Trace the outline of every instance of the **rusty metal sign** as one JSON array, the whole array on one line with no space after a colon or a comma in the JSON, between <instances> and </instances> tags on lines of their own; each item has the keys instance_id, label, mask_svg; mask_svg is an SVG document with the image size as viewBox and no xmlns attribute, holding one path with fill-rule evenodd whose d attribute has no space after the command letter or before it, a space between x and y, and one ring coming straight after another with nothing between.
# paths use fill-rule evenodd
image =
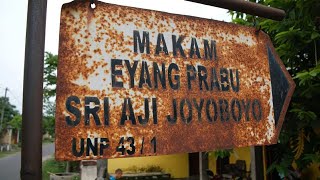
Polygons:
<instances>
[{"instance_id":1,"label":"rusty metal sign","mask_svg":"<svg viewBox=\"0 0 320 180\"><path fill-rule=\"evenodd\" d=\"M247 27L211 20L96 2L96 8L92 9L89 2L74 1L63 5L61 14L56 112L56 146L55 157L59 160L73 160L155 155L189 152L207 151L216 149L276 143L287 108L295 85L275 51L268 35L251 27Z\"/></svg>"}]
</instances>

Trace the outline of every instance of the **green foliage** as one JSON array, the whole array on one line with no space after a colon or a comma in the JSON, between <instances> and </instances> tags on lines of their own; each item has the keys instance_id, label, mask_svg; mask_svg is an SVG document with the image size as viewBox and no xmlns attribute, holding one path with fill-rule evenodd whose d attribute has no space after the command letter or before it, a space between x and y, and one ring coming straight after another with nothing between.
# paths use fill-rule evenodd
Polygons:
<instances>
[{"instance_id":1,"label":"green foliage","mask_svg":"<svg viewBox=\"0 0 320 180\"><path fill-rule=\"evenodd\" d=\"M15 115L12 119L8 124L10 125L15 129L21 130L22 124L22 119L21 115Z\"/></svg>"},{"instance_id":2,"label":"green foliage","mask_svg":"<svg viewBox=\"0 0 320 180\"><path fill-rule=\"evenodd\" d=\"M47 131L51 136L54 136L55 132L55 120L54 116L44 116L43 119L43 133L44 135Z\"/></svg>"},{"instance_id":3,"label":"green foliage","mask_svg":"<svg viewBox=\"0 0 320 180\"><path fill-rule=\"evenodd\" d=\"M57 71L58 56L48 52L45 53L44 66L44 100L43 104L44 104L43 108L44 112L43 121L43 133L49 132L48 133L53 136L54 136L55 128L54 130L55 124L55 104L54 100L51 99L54 98L56 94Z\"/></svg>"},{"instance_id":4,"label":"green foliage","mask_svg":"<svg viewBox=\"0 0 320 180\"><path fill-rule=\"evenodd\" d=\"M233 22L244 25L261 27L262 30L268 34L273 42L280 57L283 60L287 67L290 67L291 74L294 75L298 72L300 72L309 68L313 68L320 57L316 57L317 46L320 46L319 42L320 36L319 29L319 18L317 19L320 15L320 2L317 0L299 0L291 1L269 0L260 0L259 3L279 8L285 10L286 16L284 20L280 22L274 21L240 13L230 12L233 18Z\"/></svg>"},{"instance_id":5,"label":"green foliage","mask_svg":"<svg viewBox=\"0 0 320 180\"><path fill-rule=\"evenodd\" d=\"M274 152L274 163L269 167L268 172L276 170L281 177L289 176L292 171L292 164L295 163L300 171L307 167L312 162L319 160L320 143L320 113L319 109L320 91L320 67L319 63L320 53L320 0L293 0L289 1L275 0L249 0L251 1L278 8L285 10L286 14L285 19L280 22L256 17L242 13L230 12L233 18L233 22L244 25L261 27L261 29L269 35L280 57L293 77L297 85L281 131L279 141Z\"/></svg>"},{"instance_id":6,"label":"green foliage","mask_svg":"<svg viewBox=\"0 0 320 180\"><path fill-rule=\"evenodd\" d=\"M309 70L305 70L299 73L295 76L295 79L297 79L299 83L298 86L302 88L298 89L302 96L306 97L310 99L315 94L317 94L320 88L320 65L319 65L314 68L310 68ZM320 51L320 46L319 49Z\"/></svg>"},{"instance_id":7,"label":"green foliage","mask_svg":"<svg viewBox=\"0 0 320 180\"><path fill-rule=\"evenodd\" d=\"M292 165L292 160L293 160L291 156L289 155L283 155L282 160L281 159L280 163L274 163L267 169L267 173L269 173L275 169L277 170L277 171L281 176L286 175L289 173L289 170Z\"/></svg>"},{"instance_id":8,"label":"green foliage","mask_svg":"<svg viewBox=\"0 0 320 180\"><path fill-rule=\"evenodd\" d=\"M20 147L17 146L19 145L12 145L12 149L9 151L1 151L0 154L0 159L4 157L6 157L14 154L18 152L20 152Z\"/></svg>"},{"instance_id":9,"label":"green foliage","mask_svg":"<svg viewBox=\"0 0 320 180\"><path fill-rule=\"evenodd\" d=\"M49 180L50 178L50 174L59 173L64 173L65 171L67 166L67 162L57 161L53 159L47 159L49 160L44 161L42 165L42 179L45 180ZM78 172L76 173L80 172L79 166L80 162L78 161L73 161L75 162L70 162L70 171L71 173ZM76 176L72 179L81 179L77 176Z\"/></svg>"},{"instance_id":10,"label":"green foliage","mask_svg":"<svg viewBox=\"0 0 320 180\"><path fill-rule=\"evenodd\" d=\"M213 152L216 159L219 158L224 159L222 158L229 157L230 157L233 152L233 149L227 149L225 150L217 150ZM210 154L209 155L210 157Z\"/></svg>"},{"instance_id":11,"label":"green foliage","mask_svg":"<svg viewBox=\"0 0 320 180\"><path fill-rule=\"evenodd\" d=\"M304 156L304 160L312 161L312 162L316 163L320 163L320 153L318 152L315 154L305 154Z\"/></svg>"},{"instance_id":12,"label":"green foliage","mask_svg":"<svg viewBox=\"0 0 320 180\"><path fill-rule=\"evenodd\" d=\"M150 165L151 166L147 166L145 172L164 172L164 171L160 166Z\"/></svg>"},{"instance_id":13,"label":"green foliage","mask_svg":"<svg viewBox=\"0 0 320 180\"><path fill-rule=\"evenodd\" d=\"M50 174L53 173L58 173L65 172L66 167L66 163L64 162L60 162L54 160L54 159L50 159L48 160L44 162L43 161L42 170L42 174L43 178L41 179L47 180L45 179L49 180Z\"/></svg>"},{"instance_id":14,"label":"green foliage","mask_svg":"<svg viewBox=\"0 0 320 180\"><path fill-rule=\"evenodd\" d=\"M51 97L54 97L56 93L57 72L57 70L58 56L48 52L45 53L44 66L44 98L47 99Z\"/></svg>"},{"instance_id":15,"label":"green foliage","mask_svg":"<svg viewBox=\"0 0 320 180\"><path fill-rule=\"evenodd\" d=\"M44 115L47 116L53 116L54 118L55 114L55 112L56 108L55 110L56 106L55 108L56 104L55 101L51 100L48 100L44 102L43 111L44 109Z\"/></svg>"},{"instance_id":16,"label":"green foliage","mask_svg":"<svg viewBox=\"0 0 320 180\"><path fill-rule=\"evenodd\" d=\"M6 128L8 124L15 116L19 114L18 110L16 110L16 107L10 103L9 98L1 97L0 98L0 116L1 118L2 109L4 105L4 115L2 125L3 128Z\"/></svg>"},{"instance_id":17,"label":"green foliage","mask_svg":"<svg viewBox=\"0 0 320 180\"><path fill-rule=\"evenodd\" d=\"M142 167L132 166L125 169L124 170L125 172L132 173L144 173L159 172L164 172L164 170L159 166L153 165L150 165Z\"/></svg>"}]
</instances>

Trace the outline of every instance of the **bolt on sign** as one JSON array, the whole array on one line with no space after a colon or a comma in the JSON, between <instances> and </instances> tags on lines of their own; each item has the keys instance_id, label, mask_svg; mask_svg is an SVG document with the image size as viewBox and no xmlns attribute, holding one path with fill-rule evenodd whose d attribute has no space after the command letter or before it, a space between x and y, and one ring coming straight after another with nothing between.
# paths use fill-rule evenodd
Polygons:
<instances>
[{"instance_id":1,"label":"bolt on sign","mask_svg":"<svg viewBox=\"0 0 320 180\"><path fill-rule=\"evenodd\" d=\"M89 2L81 1L75 1L63 5L61 13L57 91L56 123L56 146L55 157L59 160L74 160L141 156L208 151L215 149L270 144L276 143L290 98L295 85L275 51L269 37L264 33L253 28L212 20L153 11L96 2L96 7L92 9Z\"/></svg>"}]
</instances>

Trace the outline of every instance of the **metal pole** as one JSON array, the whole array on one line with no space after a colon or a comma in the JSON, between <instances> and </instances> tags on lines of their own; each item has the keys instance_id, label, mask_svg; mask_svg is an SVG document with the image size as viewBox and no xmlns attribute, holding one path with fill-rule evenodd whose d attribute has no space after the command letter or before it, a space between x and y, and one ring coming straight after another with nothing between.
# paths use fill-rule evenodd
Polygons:
<instances>
[{"instance_id":1,"label":"metal pole","mask_svg":"<svg viewBox=\"0 0 320 180\"><path fill-rule=\"evenodd\" d=\"M203 180L203 162L202 158L203 160L202 156L202 152L199 152L199 177L200 175L199 180Z\"/></svg>"},{"instance_id":2,"label":"metal pole","mask_svg":"<svg viewBox=\"0 0 320 180\"><path fill-rule=\"evenodd\" d=\"M252 146L250 147L251 161L251 178L254 180L263 180L265 179L264 170L264 164L263 151L263 147L261 146Z\"/></svg>"},{"instance_id":3,"label":"metal pole","mask_svg":"<svg viewBox=\"0 0 320 180\"><path fill-rule=\"evenodd\" d=\"M242 0L185 0L188 1L203 4L218 7L235 11L237 11L253 15L266 18L275 20L280 21L285 17L285 11L276 8L265 6L261 4L256 3Z\"/></svg>"},{"instance_id":4,"label":"metal pole","mask_svg":"<svg viewBox=\"0 0 320 180\"><path fill-rule=\"evenodd\" d=\"M0 128L1 131L2 127L4 116L5 108L7 103L6 100L8 88L5 88L5 92L4 101L1 113L1 117Z\"/></svg>"},{"instance_id":5,"label":"metal pole","mask_svg":"<svg viewBox=\"0 0 320 180\"><path fill-rule=\"evenodd\" d=\"M46 16L47 0L29 0L28 3L27 26L26 35L25 56L23 102L22 119L22 139L21 162L21 170L20 175L22 180L42 180L42 125L42 114L43 92L43 70L44 52L45 34Z\"/></svg>"},{"instance_id":6,"label":"metal pole","mask_svg":"<svg viewBox=\"0 0 320 180\"><path fill-rule=\"evenodd\" d=\"M107 169L108 165L108 159L98 159L97 162L97 178L95 179L100 180L101 180L105 179L104 175L106 174L108 175ZM108 179L110 178L108 177L107 177Z\"/></svg>"}]
</instances>

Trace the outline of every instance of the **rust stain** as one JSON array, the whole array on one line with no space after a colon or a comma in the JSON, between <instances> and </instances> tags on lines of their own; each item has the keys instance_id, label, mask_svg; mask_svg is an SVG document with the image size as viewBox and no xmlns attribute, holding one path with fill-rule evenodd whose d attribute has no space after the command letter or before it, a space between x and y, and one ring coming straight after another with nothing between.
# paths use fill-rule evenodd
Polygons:
<instances>
[{"instance_id":1,"label":"rust stain","mask_svg":"<svg viewBox=\"0 0 320 180\"><path fill-rule=\"evenodd\" d=\"M74 1L63 5L61 13L57 91L56 124L56 148L55 155L57 160L73 160L155 155L214 150L214 149L276 143L279 130L274 124L271 83L266 47L272 43L266 34L262 33L256 34L256 29L217 21L192 17L114 5L95 1L96 7L93 11L88 2ZM143 31L148 32L150 43L150 53L134 52L133 30L138 31L142 41ZM127 97L131 102L136 124L127 119L121 126L120 122L123 114L123 105L128 102ZM206 58L205 41L215 41L215 57L211 60ZM113 70L122 73L115 75L114 81L122 82L122 87L112 87L112 64L116 59L120 60ZM181 44L185 57L181 53L178 46L175 56L173 46L173 35L182 39ZM97 125L93 114L89 114L89 126L85 120L85 114L96 107L100 110L95 111L101 124ZM165 70L165 88L161 85L159 74L154 73ZM73 109L67 108L67 99L75 95L80 102L73 101L69 104ZM192 45L195 49L193 37L198 45L199 53L190 53ZM85 104L89 97L97 98L100 105L93 103ZM79 123L74 126L68 124L66 118L76 121L78 115ZM133 68L136 61L135 77L131 77L129 68ZM168 119L177 113L177 119L173 124ZM126 118L130 120L130 107L127 105ZM76 142L74 151L79 153L78 157L72 150L73 138ZM238 72L239 90L234 89ZM171 64L175 64L180 70L174 69L169 73ZM175 89L171 85L180 80L179 88ZM157 43L160 43L161 51L157 54ZM195 78L190 81L191 72L195 72ZM163 38L169 51L165 53ZM149 121L145 123L140 123L149 115ZM81 154L81 139L85 140ZM108 117L108 125L103 124L106 117ZM187 71L188 67L194 67L194 71ZM207 88L204 81L198 77L206 78ZM222 87L229 87L229 90L222 91ZM87 141L94 143L91 148ZM158 88L154 87L157 78ZM149 75L150 83L145 80ZM145 108L150 111L147 116ZM218 77L214 79L214 71ZM108 143L102 138L108 138ZM104 98L109 98L107 103ZM176 100L176 112L174 105Z\"/></svg>"},{"instance_id":2,"label":"rust stain","mask_svg":"<svg viewBox=\"0 0 320 180\"><path fill-rule=\"evenodd\" d=\"M89 27L90 26L91 20L94 16L94 9L96 8L92 8L90 3L89 6L87 8L87 27Z\"/></svg>"}]
</instances>

